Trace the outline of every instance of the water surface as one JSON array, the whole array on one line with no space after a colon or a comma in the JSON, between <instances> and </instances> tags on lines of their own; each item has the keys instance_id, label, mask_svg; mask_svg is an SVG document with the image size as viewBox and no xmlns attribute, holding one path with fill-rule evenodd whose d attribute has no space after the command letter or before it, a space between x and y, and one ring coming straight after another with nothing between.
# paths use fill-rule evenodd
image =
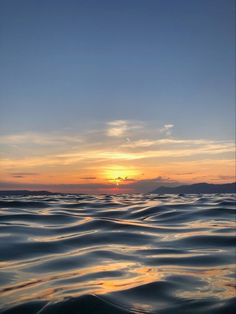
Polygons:
<instances>
[{"instance_id":1,"label":"water surface","mask_svg":"<svg viewBox=\"0 0 236 314\"><path fill-rule=\"evenodd\" d=\"M235 303L235 196L229 194L207 195L138 195L94 196L80 195L18 196L0 197L0 313L44 314L49 313L98 313L102 314L121 313L159 313L163 314L176 313L234 313Z\"/></svg>"}]
</instances>

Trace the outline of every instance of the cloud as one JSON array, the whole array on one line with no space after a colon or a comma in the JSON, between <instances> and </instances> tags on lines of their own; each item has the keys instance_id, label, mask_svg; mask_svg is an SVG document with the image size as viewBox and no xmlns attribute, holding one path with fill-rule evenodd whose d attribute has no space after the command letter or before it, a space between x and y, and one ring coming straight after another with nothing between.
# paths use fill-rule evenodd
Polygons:
<instances>
[{"instance_id":1,"label":"cloud","mask_svg":"<svg viewBox=\"0 0 236 314\"><path fill-rule=\"evenodd\" d=\"M32 172L18 172L14 173L10 173L10 176L16 178L24 178L30 176L38 176L39 174L40 173Z\"/></svg>"},{"instance_id":2,"label":"cloud","mask_svg":"<svg viewBox=\"0 0 236 314\"><path fill-rule=\"evenodd\" d=\"M191 175L194 173L192 172L184 172L182 173L175 173L175 175L180 176Z\"/></svg>"},{"instance_id":3,"label":"cloud","mask_svg":"<svg viewBox=\"0 0 236 314\"><path fill-rule=\"evenodd\" d=\"M106 135L110 137L121 137L126 135L128 131L135 130L133 129L138 129L142 128L142 126L140 122L129 121L125 120L115 120L107 123L107 126Z\"/></svg>"},{"instance_id":4,"label":"cloud","mask_svg":"<svg viewBox=\"0 0 236 314\"><path fill-rule=\"evenodd\" d=\"M12 177L17 178L24 178L24 176L20 175L12 175Z\"/></svg>"},{"instance_id":5,"label":"cloud","mask_svg":"<svg viewBox=\"0 0 236 314\"><path fill-rule=\"evenodd\" d=\"M127 177L123 178L123 181L126 182L136 182L137 180L133 178L130 178Z\"/></svg>"},{"instance_id":6,"label":"cloud","mask_svg":"<svg viewBox=\"0 0 236 314\"><path fill-rule=\"evenodd\" d=\"M26 176L35 176L39 175L39 173L33 172L19 172L15 173L11 173L12 176L23 176L21 177Z\"/></svg>"},{"instance_id":7,"label":"cloud","mask_svg":"<svg viewBox=\"0 0 236 314\"><path fill-rule=\"evenodd\" d=\"M110 189L107 184L114 184L114 179L107 182L103 172L103 168L119 166L126 168L133 167L140 173L144 173L143 179L154 175L154 174L171 176L177 180L192 180L194 176L199 176L207 172L213 179L220 175L231 175L234 170L231 160L235 151L234 141L228 140L191 139L168 137L174 126L173 124L166 124L160 129L153 128L138 121L120 120L114 120L94 129L85 131L79 134L74 134L52 132L48 133L30 133L0 136L1 152L0 165L2 178L7 181L13 181L41 183L83 183L88 185L78 186L85 191L93 184L107 183L103 186L92 186L91 189ZM118 183L131 191L136 190L139 186L141 192L143 184L146 187L153 184L153 180L147 181L137 180L137 176L133 180L133 175L128 172L118 172L109 177L117 178ZM187 167L187 161L194 161L198 164L193 167ZM201 161L210 161L202 168ZM216 160L220 161L225 160L219 168ZM222 177L222 181L228 179ZM73 191L78 187L76 184Z\"/></svg>"},{"instance_id":8,"label":"cloud","mask_svg":"<svg viewBox=\"0 0 236 314\"><path fill-rule=\"evenodd\" d=\"M233 153L235 152L235 144L232 142L223 142L219 141L202 142L202 144L198 144L198 140L195 145L193 140L192 145L190 139L186 142L183 141L183 145L175 145L164 148L156 147L148 150L134 151L131 150L127 151L122 150L122 147L115 148L111 147L109 151L106 147L94 150L90 149L87 150L83 149L79 151L62 153L63 154L50 154L43 156L32 156L12 158L3 158L0 162L2 169L12 169L10 170L28 169L29 171L42 166L55 167L59 166L61 167L79 164L87 164L111 162L116 162L151 159L162 159L167 158L174 159L178 158L182 159L188 157L200 159L204 159L208 156ZM18 170L17 173L19 175Z\"/></svg>"},{"instance_id":9,"label":"cloud","mask_svg":"<svg viewBox=\"0 0 236 314\"><path fill-rule=\"evenodd\" d=\"M116 120L114 121L108 122L107 135L113 137L118 137L123 136L126 131L127 131L128 127L127 121L123 120Z\"/></svg>"},{"instance_id":10,"label":"cloud","mask_svg":"<svg viewBox=\"0 0 236 314\"><path fill-rule=\"evenodd\" d=\"M107 179L110 181L114 181L113 182L115 181L124 182L133 182L138 181L136 179L125 177L119 177L121 176L114 178Z\"/></svg>"},{"instance_id":11,"label":"cloud","mask_svg":"<svg viewBox=\"0 0 236 314\"><path fill-rule=\"evenodd\" d=\"M154 145L158 143L158 140L142 139L134 141L132 141L129 139L130 140L125 143L121 145L122 147L133 148L138 148L149 147Z\"/></svg>"},{"instance_id":12,"label":"cloud","mask_svg":"<svg viewBox=\"0 0 236 314\"><path fill-rule=\"evenodd\" d=\"M0 136L0 144L11 145L33 144L43 146L53 145L54 146L60 144L76 143L80 143L82 142L82 138L81 138L76 135L68 135L57 133L45 134L41 133L27 132L25 133L4 135Z\"/></svg>"},{"instance_id":13,"label":"cloud","mask_svg":"<svg viewBox=\"0 0 236 314\"><path fill-rule=\"evenodd\" d=\"M139 148L155 146L172 145L179 145L181 144L185 146L191 146L211 144L218 143L223 143L219 141L206 140L202 139L187 139L167 138L162 138L160 139L141 139L134 141L129 140L125 143L121 145L121 147L134 148Z\"/></svg>"},{"instance_id":14,"label":"cloud","mask_svg":"<svg viewBox=\"0 0 236 314\"><path fill-rule=\"evenodd\" d=\"M162 133L166 135L166 136L170 136L172 134L172 130L174 126L174 124L166 124L160 129L160 133Z\"/></svg>"},{"instance_id":15,"label":"cloud","mask_svg":"<svg viewBox=\"0 0 236 314\"><path fill-rule=\"evenodd\" d=\"M232 176L224 175L219 175L218 178L218 180L234 180L235 182L236 178L236 175L230 175Z\"/></svg>"}]
</instances>

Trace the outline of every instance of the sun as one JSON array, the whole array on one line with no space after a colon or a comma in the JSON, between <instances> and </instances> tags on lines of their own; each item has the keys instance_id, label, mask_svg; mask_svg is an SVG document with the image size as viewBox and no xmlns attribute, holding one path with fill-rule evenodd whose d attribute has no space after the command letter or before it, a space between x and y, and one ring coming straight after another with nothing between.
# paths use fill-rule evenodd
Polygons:
<instances>
[{"instance_id":1,"label":"sun","mask_svg":"<svg viewBox=\"0 0 236 314\"><path fill-rule=\"evenodd\" d=\"M122 166L109 166L111 167L107 167L104 172L104 177L105 179L110 181L117 185L117 186L121 184L121 183L125 183L138 176L140 173L141 172L136 169Z\"/></svg>"}]
</instances>

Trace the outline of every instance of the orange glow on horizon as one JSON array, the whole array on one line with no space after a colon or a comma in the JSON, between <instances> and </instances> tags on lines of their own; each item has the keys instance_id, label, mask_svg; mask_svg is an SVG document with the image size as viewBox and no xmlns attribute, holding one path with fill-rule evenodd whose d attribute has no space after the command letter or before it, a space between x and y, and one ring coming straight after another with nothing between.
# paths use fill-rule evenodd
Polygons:
<instances>
[{"instance_id":1,"label":"orange glow on horizon","mask_svg":"<svg viewBox=\"0 0 236 314\"><path fill-rule=\"evenodd\" d=\"M234 154L235 146L232 141L227 141L196 139L180 139L172 137L158 138L160 134L155 137L152 130L152 138L146 138L147 134L141 135L138 130L136 135L132 132L133 138L124 138L117 130L117 123L112 126L112 133L101 132L79 138L74 134L61 136L62 146L58 145L59 139L57 135L29 134L24 134L0 138L0 144L5 144L0 164L1 189L29 189L33 190L44 189L55 192L108 193L138 192L154 190L156 183L161 184L189 184L202 182L217 183L234 182L235 166ZM12 151L12 147L18 148Z\"/></svg>"},{"instance_id":2,"label":"orange glow on horizon","mask_svg":"<svg viewBox=\"0 0 236 314\"><path fill-rule=\"evenodd\" d=\"M141 192L135 189L135 184L141 181L153 180L160 177L165 182L169 181L181 184L189 184L202 182L217 183L226 183L235 181L234 173L235 167L234 160L210 160L188 161L181 161L163 162L157 165L155 161L149 159L148 162L144 161L128 163L110 164L93 164L88 168L82 168L79 164L64 166L41 166L27 167L24 163L21 167L19 163L5 171L3 166L0 175L8 184L12 184L13 187L8 189L28 189L33 190L44 189L55 192L96 193L109 193L113 194L120 193L132 193L136 191Z\"/></svg>"},{"instance_id":3,"label":"orange glow on horizon","mask_svg":"<svg viewBox=\"0 0 236 314\"><path fill-rule=\"evenodd\" d=\"M112 165L114 166L107 167L102 175L104 179L109 181L117 185L118 187L120 184L124 184L133 180L139 176L141 172L135 168L122 166L118 165Z\"/></svg>"}]
</instances>

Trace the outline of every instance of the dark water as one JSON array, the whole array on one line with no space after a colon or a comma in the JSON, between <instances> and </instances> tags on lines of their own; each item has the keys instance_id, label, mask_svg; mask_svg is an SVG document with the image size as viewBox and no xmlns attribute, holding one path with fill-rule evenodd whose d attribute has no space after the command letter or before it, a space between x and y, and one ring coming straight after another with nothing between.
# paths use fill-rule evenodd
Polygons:
<instances>
[{"instance_id":1,"label":"dark water","mask_svg":"<svg viewBox=\"0 0 236 314\"><path fill-rule=\"evenodd\" d=\"M79 196L74 195L60 196L1 197L0 204L0 306L2 313L44 314L49 313L87 313L91 314L134 313L233 313L235 308L235 196L228 194L220 195L191 195L181 196L161 195Z\"/></svg>"}]
</instances>

